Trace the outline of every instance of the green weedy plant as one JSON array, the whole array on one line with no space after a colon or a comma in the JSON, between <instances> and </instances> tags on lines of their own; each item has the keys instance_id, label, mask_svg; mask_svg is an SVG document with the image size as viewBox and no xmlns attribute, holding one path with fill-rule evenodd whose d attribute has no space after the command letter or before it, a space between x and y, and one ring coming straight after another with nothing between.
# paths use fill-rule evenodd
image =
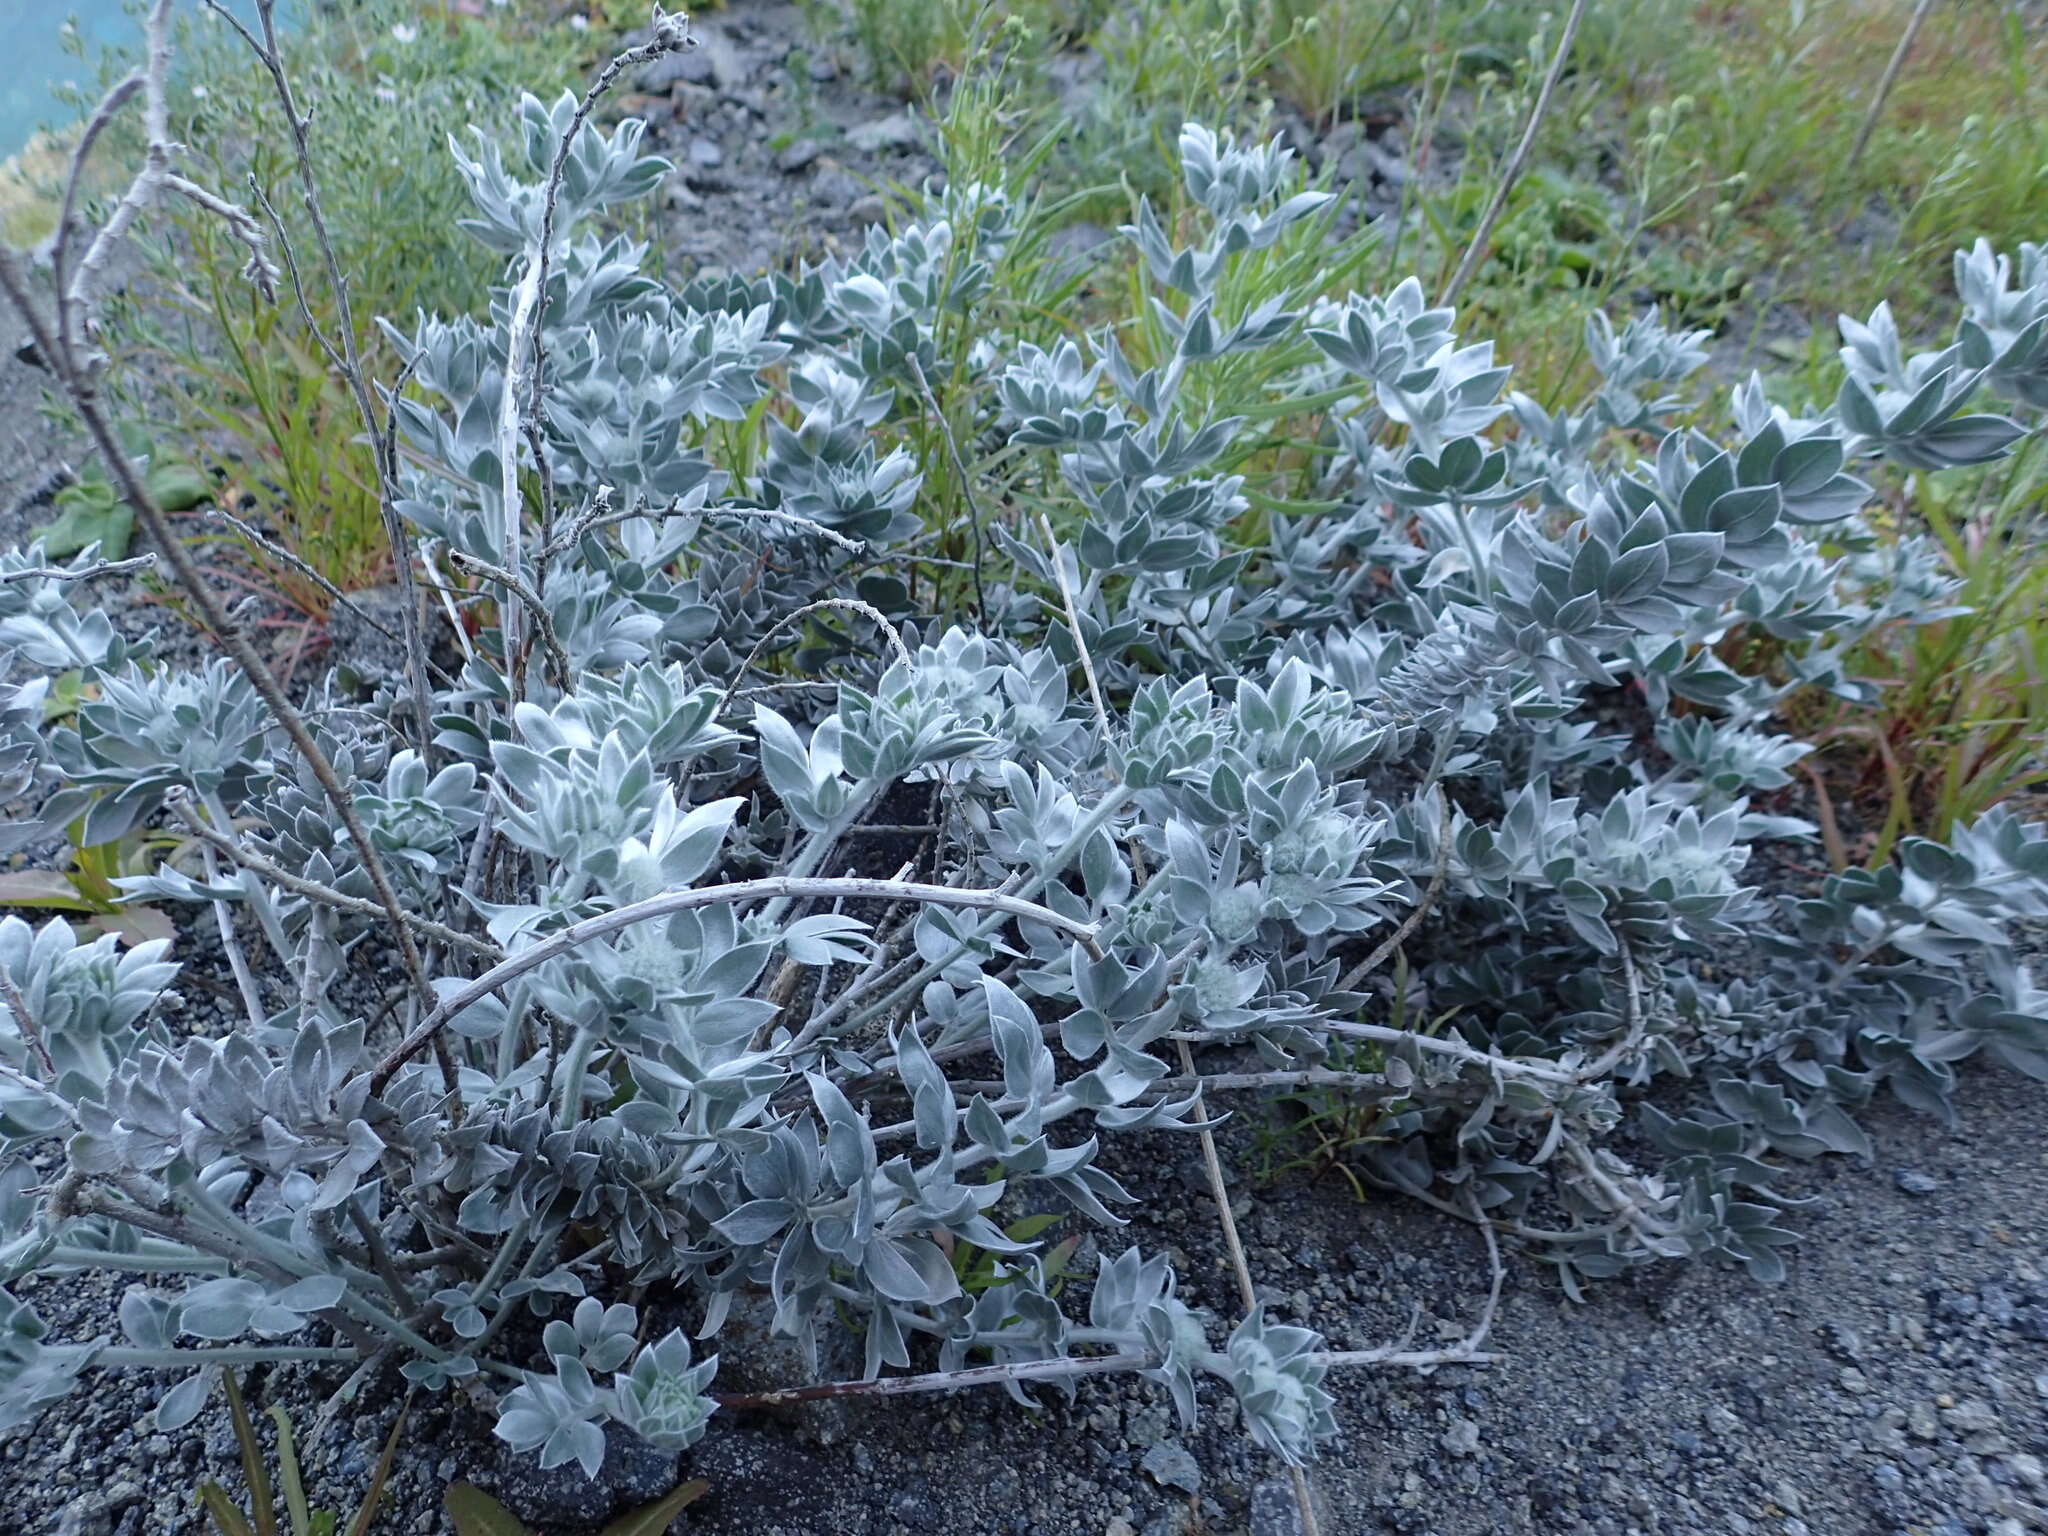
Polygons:
<instances>
[{"instance_id":1,"label":"green weedy plant","mask_svg":"<svg viewBox=\"0 0 2048 1536\"><path fill-rule=\"evenodd\" d=\"M1784 1243L1769 1158L1864 1147L1853 1113L1880 1090L1941 1114L1968 1055L2048 1077L2048 1001L2013 961L2005 925L2048 912L2048 833L2000 809L1797 899L1744 883L1753 845L1812 831L1749 805L1801 752L1770 721L1793 689L1856 690L1845 648L1939 582L1911 549L1882 584L1855 558L1866 460L1970 466L2005 454L2026 429L1973 403L2032 375L2033 330L2001 320L2048 301L2032 267L1966 295L1972 327L1954 347L1913 355L1884 316L1847 324L1840 398L1797 412L1744 384L1728 442L1669 425L1700 342L1645 315L1588 337L1602 381L1581 407L1553 414L1507 390L1510 369L1419 286L1326 300L1316 277L1240 305L1229 274L1323 205L1284 151L1186 127L1178 149L1194 214L1171 229L1141 202L1130 227L1162 353L1140 368L1113 331L997 340L951 371L976 430L1042 470L1042 525L970 501L989 549L979 612L893 619L841 593L874 562L918 560L921 406L940 324L986 299L990 265L947 259L967 219L984 253L1019 237L1001 189L956 185L915 224L791 277L664 284L592 219L660 179L633 123L605 136L572 98L522 108L522 165L459 147L478 235L509 260L487 315L394 328L413 387L386 397L405 450L397 512L446 551L487 622L419 711L408 681L310 724L249 658L248 679L67 646L99 630L59 579L6 634L20 667L83 667L102 702L59 733L10 709L7 744L107 826L177 817L224 866L126 881L131 896L245 914L275 963L237 965L248 1016L225 1038L180 1038L147 1011L169 962L16 937L4 951L8 1171L0 1180L0 1278L93 1266L167 1277L122 1305L125 1339L55 1340L1 1291L0 1419L25 1420L96 1368L185 1370L157 1411L168 1428L198 1412L212 1368L286 1358L353 1366L388 1351L422 1390L460 1390L542 1465L601 1469L607 1422L681 1450L735 1407L834 1396L1145 1375L1192 1420L1200 1377L1231 1390L1254 1440L1297 1465L1332 1431L1330 1369L1473 1360L1479 1346L1339 1351L1250 1307L1226 1329L1182 1300L1166 1259L1125 1248L1079 1286L1014 1216L1066 1210L1106 1226L1135 1201L1105 1163L1104 1139L1133 1129L1201 1131L1216 1098L1317 1088L1377 1108L1366 1173L1527 1247L1571 1286L1654 1260L1717 1254L1774 1275ZM755 1305L809 1353L848 1329L865 1356L859 1378L720 1394L712 1340ZM387 943L408 971L385 1016L358 1017L339 980ZM1270 396L1211 411L1203 375L1244 355ZM1391 1013L1373 974L1400 948L1433 1001ZM1591 705L1624 687L1656 727L1655 757ZM1707 1091L1684 1116L1642 1104L1638 1088L1689 1072ZM1721 642L1752 630L1776 641L1770 675L1737 671ZM62 1133L65 1171L35 1186L22 1153ZM1702 962L1740 939L1760 954L1744 980ZM1276 464L1254 425L1300 416ZM970 1291L947 1251L995 1256ZM705 449L753 433L743 472ZM901 785L932 819L900 831Z\"/></svg>"}]
</instances>

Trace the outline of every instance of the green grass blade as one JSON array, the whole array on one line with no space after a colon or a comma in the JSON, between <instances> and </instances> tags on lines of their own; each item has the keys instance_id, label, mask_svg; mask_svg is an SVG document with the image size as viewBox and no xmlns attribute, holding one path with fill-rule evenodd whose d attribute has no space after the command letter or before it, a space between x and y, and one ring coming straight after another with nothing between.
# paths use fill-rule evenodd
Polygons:
<instances>
[{"instance_id":1,"label":"green grass blade","mask_svg":"<svg viewBox=\"0 0 2048 1536\"><path fill-rule=\"evenodd\" d=\"M246 1516L237 1510L219 1484L209 1481L198 1489L200 1501L222 1536L255 1536Z\"/></svg>"},{"instance_id":2,"label":"green grass blade","mask_svg":"<svg viewBox=\"0 0 2048 1536\"><path fill-rule=\"evenodd\" d=\"M267 1411L277 1427L279 1470L294 1536L311 1536L309 1507L305 1494L289 1418L280 1406L272 1405Z\"/></svg>"},{"instance_id":3,"label":"green grass blade","mask_svg":"<svg viewBox=\"0 0 2048 1536\"><path fill-rule=\"evenodd\" d=\"M250 1493L256 1536L280 1536L276 1520L272 1489L263 1452L248 1415L237 1377L232 1370L226 1370L223 1375L230 1412Z\"/></svg>"},{"instance_id":4,"label":"green grass blade","mask_svg":"<svg viewBox=\"0 0 2048 1536\"><path fill-rule=\"evenodd\" d=\"M450 1486L445 1495L445 1508L459 1536L532 1536L525 1526L496 1500L471 1483L463 1482Z\"/></svg>"},{"instance_id":5,"label":"green grass blade","mask_svg":"<svg viewBox=\"0 0 2048 1536\"><path fill-rule=\"evenodd\" d=\"M408 1417L412 1396L409 1392L388 1436L361 1506L350 1526L348 1536L367 1536L390 1474L403 1429Z\"/></svg>"}]
</instances>

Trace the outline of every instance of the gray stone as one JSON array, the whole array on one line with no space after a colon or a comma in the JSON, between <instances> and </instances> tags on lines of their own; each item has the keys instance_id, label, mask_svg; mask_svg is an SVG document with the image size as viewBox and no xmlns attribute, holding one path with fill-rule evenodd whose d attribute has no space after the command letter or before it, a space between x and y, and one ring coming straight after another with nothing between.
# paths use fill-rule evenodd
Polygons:
<instances>
[{"instance_id":1,"label":"gray stone","mask_svg":"<svg viewBox=\"0 0 2048 1536\"><path fill-rule=\"evenodd\" d=\"M1964 1434L1978 1433L1999 1428L1999 1417L1991 1405L1980 1399L1968 1399L1942 1412L1942 1418L1951 1429Z\"/></svg>"},{"instance_id":2,"label":"gray stone","mask_svg":"<svg viewBox=\"0 0 2048 1536\"><path fill-rule=\"evenodd\" d=\"M849 130L846 136L849 143L862 152L872 154L888 150L913 147L920 142L921 136L917 121L908 112L900 112L860 124Z\"/></svg>"},{"instance_id":3,"label":"gray stone","mask_svg":"<svg viewBox=\"0 0 2048 1536\"><path fill-rule=\"evenodd\" d=\"M828 166L819 170L814 179L810 191L815 203L822 206L848 206L865 193L865 185L843 169Z\"/></svg>"},{"instance_id":4,"label":"gray stone","mask_svg":"<svg viewBox=\"0 0 2048 1536\"><path fill-rule=\"evenodd\" d=\"M721 92L734 93L747 83L749 74L733 44L717 32L706 30L700 33L700 46L689 57L702 59L710 80Z\"/></svg>"},{"instance_id":5,"label":"gray stone","mask_svg":"<svg viewBox=\"0 0 2048 1536\"><path fill-rule=\"evenodd\" d=\"M1249 1511L1248 1536L1302 1536L1303 1526L1292 1478L1284 1475L1269 1478L1257 1484L1253 1491ZM1327 1500L1311 1478L1310 1494L1319 1524L1326 1530L1333 1529Z\"/></svg>"},{"instance_id":6,"label":"gray stone","mask_svg":"<svg viewBox=\"0 0 2048 1536\"><path fill-rule=\"evenodd\" d=\"M637 88L644 93L659 94L668 92L679 82L704 84L710 81L709 61L703 61L700 54L692 49L665 54L644 66L636 78Z\"/></svg>"},{"instance_id":7,"label":"gray stone","mask_svg":"<svg viewBox=\"0 0 2048 1536\"><path fill-rule=\"evenodd\" d=\"M778 170L787 175L797 174L807 169L819 159L823 149L817 141L807 138L801 138L788 145L777 154L775 161Z\"/></svg>"},{"instance_id":8,"label":"gray stone","mask_svg":"<svg viewBox=\"0 0 2048 1536\"><path fill-rule=\"evenodd\" d=\"M721 165L726 158L718 142L707 137L700 136L693 139L688 148L688 160L691 165L701 167L715 167Z\"/></svg>"},{"instance_id":9,"label":"gray stone","mask_svg":"<svg viewBox=\"0 0 2048 1536\"><path fill-rule=\"evenodd\" d=\"M1911 1195L1921 1196L1934 1193L1941 1188L1940 1181L1917 1169L1901 1168L1894 1172L1894 1182L1901 1191Z\"/></svg>"},{"instance_id":10,"label":"gray stone","mask_svg":"<svg viewBox=\"0 0 2048 1536\"><path fill-rule=\"evenodd\" d=\"M114 1511L100 1498L89 1494L74 1500L63 1508L59 1515L53 1536L114 1536Z\"/></svg>"},{"instance_id":11,"label":"gray stone","mask_svg":"<svg viewBox=\"0 0 2048 1536\"><path fill-rule=\"evenodd\" d=\"M1162 1486L1180 1489L1190 1494L1199 1493L1202 1470L1193 1455L1177 1441L1163 1440L1146 1453L1141 1463L1144 1473Z\"/></svg>"},{"instance_id":12,"label":"gray stone","mask_svg":"<svg viewBox=\"0 0 2048 1536\"><path fill-rule=\"evenodd\" d=\"M1460 1457L1471 1456L1477 1452L1480 1442L1479 1426L1473 1421L1459 1416L1453 1416L1448 1427L1441 1437L1441 1442L1445 1450L1452 1455Z\"/></svg>"}]
</instances>

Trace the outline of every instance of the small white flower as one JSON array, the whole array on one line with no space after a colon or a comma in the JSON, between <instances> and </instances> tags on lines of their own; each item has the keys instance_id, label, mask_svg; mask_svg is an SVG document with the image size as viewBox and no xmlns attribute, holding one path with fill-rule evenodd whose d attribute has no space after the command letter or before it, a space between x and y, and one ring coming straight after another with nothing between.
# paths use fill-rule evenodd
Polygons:
<instances>
[{"instance_id":1,"label":"small white flower","mask_svg":"<svg viewBox=\"0 0 2048 1536\"><path fill-rule=\"evenodd\" d=\"M579 31L587 30L589 25L588 16L578 14L568 17L568 24L571 29Z\"/></svg>"},{"instance_id":2,"label":"small white flower","mask_svg":"<svg viewBox=\"0 0 2048 1536\"><path fill-rule=\"evenodd\" d=\"M191 90L191 94L194 99L204 99L208 97L209 93L208 88L203 85L194 85Z\"/></svg>"},{"instance_id":3,"label":"small white flower","mask_svg":"<svg viewBox=\"0 0 2048 1536\"><path fill-rule=\"evenodd\" d=\"M379 101L387 105L396 105L399 99L396 91L388 86L380 86L375 88L374 94Z\"/></svg>"},{"instance_id":4,"label":"small white flower","mask_svg":"<svg viewBox=\"0 0 2048 1536\"><path fill-rule=\"evenodd\" d=\"M392 27L391 34L400 44L410 44L418 37L418 29L411 24L399 23Z\"/></svg>"}]
</instances>

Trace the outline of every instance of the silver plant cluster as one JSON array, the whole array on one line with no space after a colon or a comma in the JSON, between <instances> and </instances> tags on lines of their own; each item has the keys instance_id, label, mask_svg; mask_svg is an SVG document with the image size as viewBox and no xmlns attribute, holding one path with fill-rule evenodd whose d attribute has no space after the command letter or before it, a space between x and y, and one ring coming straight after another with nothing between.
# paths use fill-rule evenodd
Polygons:
<instances>
[{"instance_id":1,"label":"silver plant cluster","mask_svg":"<svg viewBox=\"0 0 2048 1536\"><path fill-rule=\"evenodd\" d=\"M1832 406L1798 417L1743 384L1727 442L1671 424L1705 341L1645 315L1587 335L1602 383L1579 410L1547 415L1414 279L1385 294L1233 307L1228 272L1323 209L1287 152L1187 126L1179 142L1195 244L1143 206L1130 229L1172 350L1143 368L1106 331L1045 350L991 336L971 358L976 432L1040 463L1073 531L989 526L981 627L930 620L885 573L913 559L923 474L907 429L927 409L941 319L979 304L1018 211L1000 187L954 185L912 225L794 276L667 285L593 219L661 179L632 121L603 134L571 100L524 104L514 164L483 134L458 150L480 238L509 259L490 313L391 328L415 389L394 399L406 520L426 570L461 573L492 601L417 720L403 679L317 726L432 980L362 1001L395 938L370 863L237 669L174 667L126 641L36 549L0 556L0 773L95 840L168 823L207 855L128 882L128 893L225 921L251 1015L221 1039L182 1035L168 951L0 919L0 1279L95 1268L135 1275L115 1337L61 1341L0 1290L0 1425L30 1417L97 1368L170 1371L160 1424L190 1419L215 1368L266 1359L399 1362L412 1382L469 1394L513 1447L597 1472L607 1421L682 1448L713 1418L720 1332L753 1296L815 1358L828 1331L849 1331L877 1383L1060 1385L1105 1369L1143 1372L1192 1420L1200 1381L1221 1382L1259 1443L1298 1465L1333 1431L1329 1369L1434 1356L1339 1351L1254 1309L1227 1327L1183 1302L1166 1258L1126 1248L1066 1293L1014 1214L1065 1210L1109 1233L1138 1198L1103 1165L1105 1136L1199 1129L1227 1096L1319 1081L1379 1110L1371 1176L1517 1240L1574 1285L1653 1260L1716 1254L1775 1275L1784 1231L1770 1158L1865 1148L1854 1113L1881 1091L1946 1115L1959 1061L1976 1053L2048 1077L2048 999L2013 960L2006 925L2048 913L2048 833L2003 812L1790 901L1745 883L1753 846L1813 829L1751 808L1808 750L1770 724L1790 688L1857 692L1843 653L1875 625L1941 613L1951 589L1919 545L1874 570L1858 465L1880 457L1930 472L2001 457L2024 429L1973 401L2048 405L2048 254L1958 256L1963 321L1953 346L1909 355L1887 311L1842 326L1847 379ZM1268 518L1261 543L1234 542L1251 493L1230 466L1258 427L1202 410L1204 370L1261 351L1288 363L1278 397L1327 401L1317 508ZM1658 716L1654 757L1580 705L1627 682ZM1399 942L1443 1028L1408 1029L1377 969ZM876 868L872 826L926 806L913 860ZM1731 669L1721 639L1768 634L1786 661L1768 677ZM1634 1092L1673 1073L1699 1079L1701 1108L1676 1119ZM1755 937L1763 961L1740 980L1704 962L1727 937ZM765 448L742 464L713 452L766 410ZM1190 1073L1187 1048L1242 1047L1231 1075ZM994 1283L966 1291L950 1254L993 1254ZM27 1158L62 1137L61 1173L44 1179ZM83 704L45 725L56 678Z\"/></svg>"}]
</instances>

